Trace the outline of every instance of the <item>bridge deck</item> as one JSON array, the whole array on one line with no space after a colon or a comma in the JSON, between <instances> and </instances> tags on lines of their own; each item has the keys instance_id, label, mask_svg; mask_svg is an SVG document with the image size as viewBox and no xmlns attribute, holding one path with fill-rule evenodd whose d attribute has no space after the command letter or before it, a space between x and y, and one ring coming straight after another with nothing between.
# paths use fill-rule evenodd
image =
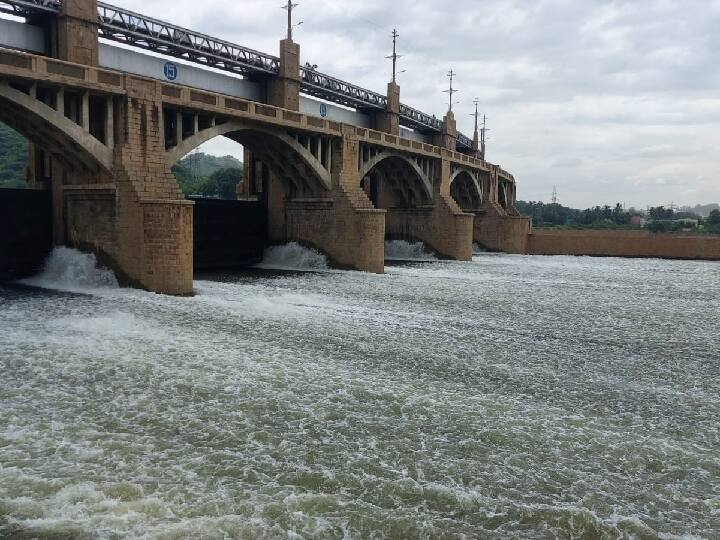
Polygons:
<instances>
[{"instance_id":1,"label":"bridge deck","mask_svg":"<svg viewBox=\"0 0 720 540\"><path fill-rule=\"evenodd\" d=\"M346 124L217 93L201 91L187 86L161 83L162 102L186 109L224 117L249 120L262 124L280 126L294 130L340 137L350 128L361 141L411 154L446 159L453 163L479 171L487 172L495 167L501 178L514 183L512 175L494 165L470 156L413 140ZM108 94L128 94L128 75L121 72L71 63L30 54L0 50L0 78L49 83ZM145 79L155 84L161 84L151 79ZM132 75L132 79L144 79Z\"/></svg>"}]
</instances>

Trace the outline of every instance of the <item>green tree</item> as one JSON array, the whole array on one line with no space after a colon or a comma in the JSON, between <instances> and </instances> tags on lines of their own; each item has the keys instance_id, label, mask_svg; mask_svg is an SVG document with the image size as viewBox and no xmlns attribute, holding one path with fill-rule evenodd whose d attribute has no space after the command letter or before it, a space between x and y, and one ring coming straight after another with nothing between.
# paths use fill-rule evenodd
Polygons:
<instances>
[{"instance_id":1,"label":"green tree","mask_svg":"<svg viewBox=\"0 0 720 540\"><path fill-rule=\"evenodd\" d=\"M673 219L674 215L674 209L667 209L663 206L656 207L650 208L649 212L649 216L654 220L669 220Z\"/></svg>"},{"instance_id":2,"label":"green tree","mask_svg":"<svg viewBox=\"0 0 720 540\"><path fill-rule=\"evenodd\" d=\"M28 142L20 135L9 127L4 124L0 123L0 188L21 188L26 187L26 182L24 176L24 171L28 161Z\"/></svg>"},{"instance_id":3,"label":"green tree","mask_svg":"<svg viewBox=\"0 0 720 540\"><path fill-rule=\"evenodd\" d=\"M243 170L238 168L227 168L216 171L209 177L202 190L203 195L209 197L216 197L222 199L236 199L236 187L243 177Z\"/></svg>"},{"instance_id":4,"label":"green tree","mask_svg":"<svg viewBox=\"0 0 720 540\"><path fill-rule=\"evenodd\" d=\"M708 224L713 225L720 225L720 210L716 209L711 211L707 220Z\"/></svg>"}]
</instances>

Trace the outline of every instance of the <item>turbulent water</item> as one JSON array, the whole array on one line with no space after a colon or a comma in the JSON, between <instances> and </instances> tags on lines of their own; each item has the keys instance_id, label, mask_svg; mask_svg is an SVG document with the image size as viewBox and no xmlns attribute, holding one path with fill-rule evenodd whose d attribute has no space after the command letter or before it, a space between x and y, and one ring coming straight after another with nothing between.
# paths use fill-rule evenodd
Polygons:
<instances>
[{"instance_id":1,"label":"turbulent water","mask_svg":"<svg viewBox=\"0 0 720 540\"><path fill-rule=\"evenodd\" d=\"M478 255L472 263L428 262L388 267L386 275L323 271L318 256L291 247L270 253L266 265L284 267L311 266L313 273L281 273L257 270L245 274L206 276L196 282L196 297L175 298L118 288L107 273L88 268L88 259L68 251L56 253L46 272L29 287L0 287L0 538L518 538L720 538L720 265L713 263Z\"/></svg>"},{"instance_id":2,"label":"turbulent water","mask_svg":"<svg viewBox=\"0 0 720 540\"><path fill-rule=\"evenodd\" d=\"M385 256L386 260L395 261L409 261L432 260L436 260L436 257L428 251L422 242L416 242L412 243L400 240L385 241Z\"/></svg>"}]
</instances>

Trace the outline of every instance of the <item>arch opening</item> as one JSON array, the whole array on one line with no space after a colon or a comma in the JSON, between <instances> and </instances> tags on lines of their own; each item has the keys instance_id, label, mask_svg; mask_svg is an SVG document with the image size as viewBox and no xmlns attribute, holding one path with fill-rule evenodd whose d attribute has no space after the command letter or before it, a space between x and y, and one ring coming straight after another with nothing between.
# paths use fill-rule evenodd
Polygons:
<instances>
[{"instance_id":1,"label":"arch opening","mask_svg":"<svg viewBox=\"0 0 720 540\"><path fill-rule=\"evenodd\" d=\"M258 125L248 122L232 120L227 122L217 121L211 118L196 117L165 110L165 137L168 162L173 165L197 147L220 136L234 141L245 148L268 168L272 176L284 184L287 199L319 197L331 189L331 155L333 150L331 141L326 138Z\"/></svg>"},{"instance_id":2,"label":"arch opening","mask_svg":"<svg viewBox=\"0 0 720 540\"><path fill-rule=\"evenodd\" d=\"M105 107L110 107L108 99L95 96L88 96L88 108L87 129L82 127L81 106L82 97L79 93L65 92L60 94L57 89L36 85L11 84L6 81L0 83L0 121L10 127L59 163L65 171L81 175L102 173L112 169L113 151L105 145Z\"/></svg>"},{"instance_id":3,"label":"arch opening","mask_svg":"<svg viewBox=\"0 0 720 540\"><path fill-rule=\"evenodd\" d=\"M498 183L498 202L504 210L508 210L509 206L508 202L509 198L508 189L508 185L506 181L500 180Z\"/></svg>"},{"instance_id":4,"label":"arch opening","mask_svg":"<svg viewBox=\"0 0 720 540\"><path fill-rule=\"evenodd\" d=\"M483 193L481 187L475 178L467 171L460 169L451 181L450 188L451 196L463 211L470 212L477 211L482 206L483 200Z\"/></svg>"},{"instance_id":5,"label":"arch opening","mask_svg":"<svg viewBox=\"0 0 720 540\"><path fill-rule=\"evenodd\" d=\"M45 259L52 249L52 237L53 231L51 194L48 188L50 183L37 183L31 175L32 169L31 161L45 163L41 155L29 143L26 138L5 124L0 123L0 232L0 282L27 277L39 271Z\"/></svg>"},{"instance_id":6,"label":"arch opening","mask_svg":"<svg viewBox=\"0 0 720 540\"><path fill-rule=\"evenodd\" d=\"M176 141L170 141L166 159L172 164L183 150L193 149L172 167L182 191L195 202L194 240L196 270L247 266L260 262L269 245L284 244L293 238L288 233L294 201L321 200L328 197L333 146L330 139L278 131L259 126L237 122L216 123L185 138L180 145L172 146ZM171 130L185 129L185 116L173 115L179 125L171 126ZM202 124L203 120L195 118L193 122ZM207 166L215 162L215 171Z\"/></svg>"},{"instance_id":7,"label":"arch opening","mask_svg":"<svg viewBox=\"0 0 720 540\"><path fill-rule=\"evenodd\" d=\"M432 194L429 182L417 165L400 155L381 155L369 162L361 172L360 186L365 192L375 208L388 210L397 209L409 209L432 205Z\"/></svg>"}]
</instances>

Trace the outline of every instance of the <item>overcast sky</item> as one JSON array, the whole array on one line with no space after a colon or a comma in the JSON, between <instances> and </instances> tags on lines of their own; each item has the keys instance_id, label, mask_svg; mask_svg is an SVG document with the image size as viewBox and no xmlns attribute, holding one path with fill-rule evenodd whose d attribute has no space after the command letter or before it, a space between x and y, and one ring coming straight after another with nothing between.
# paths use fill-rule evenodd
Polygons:
<instances>
[{"instance_id":1,"label":"overcast sky","mask_svg":"<svg viewBox=\"0 0 720 540\"><path fill-rule=\"evenodd\" d=\"M560 203L578 207L619 202L640 207L662 204L694 204L720 201L720 0L558 0L536 1L508 0L301 0L296 19L304 21L294 36L301 45L302 62L318 64L321 71L383 93L390 76L390 31L398 27L402 74L400 78L402 102L441 117L447 109L447 70L457 71L458 100L456 115L461 131L472 136L472 99L478 97L491 129L487 159L513 172L518 182L519 199L548 201L556 185ZM275 55L286 28L281 0L113 0L119 5ZM222 152L229 147L215 144L213 151Z\"/></svg>"}]
</instances>

